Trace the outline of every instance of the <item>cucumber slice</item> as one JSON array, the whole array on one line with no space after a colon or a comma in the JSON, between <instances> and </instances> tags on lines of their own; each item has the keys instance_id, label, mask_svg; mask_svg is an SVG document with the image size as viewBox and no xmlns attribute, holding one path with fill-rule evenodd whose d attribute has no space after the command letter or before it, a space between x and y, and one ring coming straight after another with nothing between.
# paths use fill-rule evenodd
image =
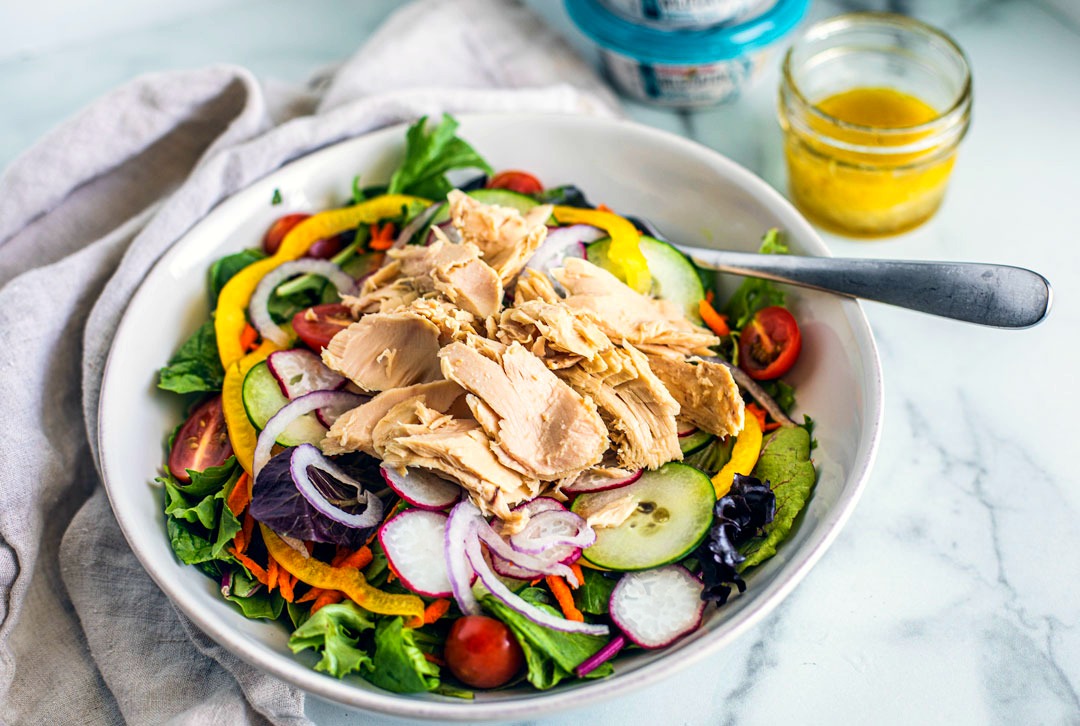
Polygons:
<instances>
[{"instance_id":1,"label":"cucumber slice","mask_svg":"<svg viewBox=\"0 0 1080 726\"><path fill-rule=\"evenodd\" d=\"M713 510L716 500L714 488L708 476L693 467L677 462L670 462L659 469L645 472L637 482L622 488L577 496L571 510L585 517L606 505L630 494L638 505L628 519L617 527L596 529L597 541L583 552L583 557L589 562L606 569L622 571L642 570L657 567L680 560L694 550L707 534L713 521Z\"/></svg>"},{"instance_id":2,"label":"cucumber slice","mask_svg":"<svg viewBox=\"0 0 1080 726\"><path fill-rule=\"evenodd\" d=\"M477 189L466 193L482 203L514 208L524 214L539 204L531 197L516 192L500 189ZM443 203L426 226L436 225L448 222L450 217L448 203Z\"/></svg>"},{"instance_id":3,"label":"cucumber slice","mask_svg":"<svg viewBox=\"0 0 1080 726\"><path fill-rule=\"evenodd\" d=\"M688 258L668 243L642 234L640 240L640 249L645 258L653 278L651 294L660 299L668 300L680 306L690 321L700 324L699 303L706 295L698 269ZM586 251L587 260L606 270L614 272L614 268L607 256L611 238L605 238L587 246Z\"/></svg>"},{"instance_id":4,"label":"cucumber slice","mask_svg":"<svg viewBox=\"0 0 1080 726\"><path fill-rule=\"evenodd\" d=\"M261 431L272 416L290 401L283 393L267 364L264 360L252 367L245 377L242 387L242 397L246 413L253 426ZM326 434L327 429L319 422L313 412L300 417L286 428L276 441L283 446L296 446L303 443L307 443L318 446Z\"/></svg>"},{"instance_id":5,"label":"cucumber slice","mask_svg":"<svg viewBox=\"0 0 1080 726\"><path fill-rule=\"evenodd\" d=\"M691 455L702 450L711 443L715 437L711 434L698 428L691 434L679 438L679 444L684 457Z\"/></svg>"}]
</instances>

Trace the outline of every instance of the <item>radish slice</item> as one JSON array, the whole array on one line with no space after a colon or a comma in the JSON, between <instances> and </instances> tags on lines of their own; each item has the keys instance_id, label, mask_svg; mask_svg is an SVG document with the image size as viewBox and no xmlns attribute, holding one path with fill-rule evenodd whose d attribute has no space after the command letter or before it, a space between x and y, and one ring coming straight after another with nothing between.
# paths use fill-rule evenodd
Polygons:
<instances>
[{"instance_id":1,"label":"radish slice","mask_svg":"<svg viewBox=\"0 0 1080 726\"><path fill-rule=\"evenodd\" d=\"M277 438L293 421L303 415L324 407L349 405L350 408L358 405L363 401L363 397L348 392L318 391L300 397L288 403L269 419L258 437L253 457L253 476L257 478L258 474L269 460Z\"/></svg>"},{"instance_id":2,"label":"radish slice","mask_svg":"<svg viewBox=\"0 0 1080 726\"><path fill-rule=\"evenodd\" d=\"M637 481L643 475L643 470L632 472L628 470L615 468L592 468L584 471L572 482L563 488L564 492L577 494L603 491L627 486Z\"/></svg>"},{"instance_id":3,"label":"radish slice","mask_svg":"<svg viewBox=\"0 0 1080 726\"><path fill-rule=\"evenodd\" d=\"M271 318L268 308L269 298L278 285L291 277L301 274L314 274L324 277L341 293L349 292L354 286L356 281L338 266L328 260L307 258L303 258L284 263L267 273L260 281L250 299L249 310L251 322L263 339L271 341L280 347L288 347L291 337Z\"/></svg>"},{"instance_id":4,"label":"radish slice","mask_svg":"<svg viewBox=\"0 0 1080 726\"><path fill-rule=\"evenodd\" d=\"M447 514L416 509L408 509L390 519L379 530L378 539L395 573L410 590L423 596L438 598L451 596L453 587L448 576L445 539L448 518Z\"/></svg>"},{"instance_id":5,"label":"radish slice","mask_svg":"<svg viewBox=\"0 0 1080 726\"><path fill-rule=\"evenodd\" d=\"M455 504L461 498L462 488L457 484L442 478L429 471L417 468L409 469L403 475L393 468L383 465L381 469L382 476L390 488L408 503L423 510L434 511L444 510Z\"/></svg>"},{"instance_id":6,"label":"radish slice","mask_svg":"<svg viewBox=\"0 0 1080 726\"><path fill-rule=\"evenodd\" d=\"M486 544L491 552L493 558L501 558L517 568L531 573L530 579L540 575L556 575L562 577L574 578L573 571L559 560L546 553L544 557L518 551L482 519L476 523L475 536Z\"/></svg>"},{"instance_id":7,"label":"radish slice","mask_svg":"<svg viewBox=\"0 0 1080 726\"><path fill-rule=\"evenodd\" d=\"M301 444L291 452L289 470L296 488L314 509L327 518L355 529L365 529L377 526L382 519L384 511L384 506L381 500L369 492L365 492L363 486L327 458L315 447L309 444ZM365 508L362 514L356 514L346 511L329 499L316 482L321 479L324 490L328 485L327 478L337 481L331 488L344 484L361 493L356 501L365 503Z\"/></svg>"},{"instance_id":8,"label":"radish slice","mask_svg":"<svg viewBox=\"0 0 1080 726\"><path fill-rule=\"evenodd\" d=\"M535 514L521 531L510 536L509 540L512 547L519 552L534 555L542 554L555 547L566 547L587 548L596 541L596 534L583 518L569 511L548 510Z\"/></svg>"},{"instance_id":9,"label":"radish slice","mask_svg":"<svg viewBox=\"0 0 1080 726\"><path fill-rule=\"evenodd\" d=\"M656 569L632 572L622 577L614 589L609 602L610 616L619 627L637 646L652 649L666 646L699 627L705 604L701 597L704 586L683 567L670 565Z\"/></svg>"},{"instance_id":10,"label":"radish slice","mask_svg":"<svg viewBox=\"0 0 1080 726\"><path fill-rule=\"evenodd\" d=\"M691 424L685 423L686 428L682 428L681 425L677 433L677 438L684 438L688 437L697 433L699 429L695 426Z\"/></svg>"},{"instance_id":11,"label":"radish slice","mask_svg":"<svg viewBox=\"0 0 1080 726\"><path fill-rule=\"evenodd\" d=\"M466 551L467 542L471 539L476 540L475 530L477 522L484 522L479 509L470 500L465 499L452 509L447 521L444 536L444 553L446 569L454 598L460 610L466 615L482 615L482 609L472 589L474 571Z\"/></svg>"},{"instance_id":12,"label":"radish slice","mask_svg":"<svg viewBox=\"0 0 1080 726\"><path fill-rule=\"evenodd\" d=\"M562 266L564 260L569 257L586 258L585 248L586 244L608 236L607 231L588 225L578 224L564 227L549 227L546 238L526 264L526 267L548 275L552 269Z\"/></svg>"},{"instance_id":13,"label":"radish slice","mask_svg":"<svg viewBox=\"0 0 1080 726\"><path fill-rule=\"evenodd\" d=\"M292 400L308 393L325 390L338 390L346 384L346 379L330 369L311 351L304 349L293 349L273 352L267 359L268 368L277 382L282 392L288 399Z\"/></svg>"},{"instance_id":14,"label":"radish slice","mask_svg":"<svg viewBox=\"0 0 1080 726\"><path fill-rule=\"evenodd\" d=\"M508 607L537 624L557 631L600 636L606 636L610 632L608 626L568 620L537 607L519 597L502 583L485 561L479 539L473 535L465 544L465 550L469 561L485 588Z\"/></svg>"}]
</instances>

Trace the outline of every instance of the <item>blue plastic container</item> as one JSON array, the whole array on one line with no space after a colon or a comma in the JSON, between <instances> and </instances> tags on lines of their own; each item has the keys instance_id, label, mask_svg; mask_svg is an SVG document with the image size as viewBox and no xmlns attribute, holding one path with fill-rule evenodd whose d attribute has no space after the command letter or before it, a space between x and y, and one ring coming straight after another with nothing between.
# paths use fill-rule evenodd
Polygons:
<instances>
[{"instance_id":1,"label":"blue plastic container","mask_svg":"<svg viewBox=\"0 0 1080 726\"><path fill-rule=\"evenodd\" d=\"M662 106L685 107L705 106L735 100L753 82L768 59L804 16L810 0L778 0L759 15L731 24L695 30L666 30L630 20L608 10L600 0L564 0L567 12L578 28L598 46L607 75L626 96Z\"/></svg>"}]
</instances>

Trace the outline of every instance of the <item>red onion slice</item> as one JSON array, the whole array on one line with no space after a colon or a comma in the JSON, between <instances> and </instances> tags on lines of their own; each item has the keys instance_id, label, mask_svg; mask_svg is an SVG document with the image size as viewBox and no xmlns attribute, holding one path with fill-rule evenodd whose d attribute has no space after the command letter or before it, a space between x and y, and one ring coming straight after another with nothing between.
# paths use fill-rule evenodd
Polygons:
<instances>
[{"instance_id":1,"label":"red onion slice","mask_svg":"<svg viewBox=\"0 0 1080 726\"><path fill-rule=\"evenodd\" d=\"M585 245L609 235L606 231L589 225L577 224L563 227L549 227L546 238L526 264L526 267L548 275L552 269L560 267L567 257L586 258Z\"/></svg>"},{"instance_id":2,"label":"red onion slice","mask_svg":"<svg viewBox=\"0 0 1080 726\"><path fill-rule=\"evenodd\" d=\"M293 450L290 460L290 472L297 489L313 508L327 518L355 529L363 529L377 526L382 520L384 505L379 498L364 490L363 486L327 458L315 447L309 444L301 444ZM353 514L342 509L327 499L311 479L310 469L320 470L331 477L364 493L361 495L366 506L362 514Z\"/></svg>"},{"instance_id":3,"label":"red onion slice","mask_svg":"<svg viewBox=\"0 0 1080 726\"><path fill-rule=\"evenodd\" d=\"M476 540L475 527L477 522L484 522L480 512L472 501L465 499L451 510L445 529L445 547L446 567L454 599L464 615L482 615L482 609L472 589L473 571L466 550L468 540Z\"/></svg>"},{"instance_id":4,"label":"red onion slice","mask_svg":"<svg viewBox=\"0 0 1080 726\"><path fill-rule=\"evenodd\" d=\"M626 645L627 641L625 636L621 634L614 638L607 644L593 655L588 658L574 669L574 673L579 677L584 677L606 662L612 659Z\"/></svg>"},{"instance_id":5,"label":"red onion slice","mask_svg":"<svg viewBox=\"0 0 1080 726\"><path fill-rule=\"evenodd\" d=\"M573 482L563 488L564 492L575 494L604 491L624 487L637 481L643 475L643 470L632 472L623 469L613 468L594 468L583 471Z\"/></svg>"},{"instance_id":6,"label":"red onion slice","mask_svg":"<svg viewBox=\"0 0 1080 726\"><path fill-rule=\"evenodd\" d=\"M432 204L427 208L412 219L401 231L393 244L393 248L398 249L405 247L416 233L422 228L426 227L428 223L443 204Z\"/></svg>"},{"instance_id":7,"label":"red onion slice","mask_svg":"<svg viewBox=\"0 0 1080 726\"><path fill-rule=\"evenodd\" d=\"M267 358L267 365L283 394L291 400L303 395L316 391L341 389L347 382L344 377L328 368L313 352L300 348L295 349L276 351Z\"/></svg>"},{"instance_id":8,"label":"red onion slice","mask_svg":"<svg viewBox=\"0 0 1080 726\"><path fill-rule=\"evenodd\" d=\"M291 341L289 335L272 320L268 308L269 299L276 287L287 279L299 274L315 274L326 278L341 293L349 292L356 282L338 266L327 260L307 258L302 258L294 261L284 263L267 273L259 282L251 298L249 305L249 314L252 324L263 338L281 347L287 347Z\"/></svg>"},{"instance_id":9,"label":"red onion slice","mask_svg":"<svg viewBox=\"0 0 1080 726\"><path fill-rule=\"evenodd\" d=\"M253 457L253 476L257 478L258 474L270 459L273 447L278 436L295 420L303 415L324 407L332 407L348 405L353 408L363 402L364 397L347 392L327 391L319 391L304 395L288 403L269 419L258 437Z\"/></svg>"},{"instance_id":10,"label":"red onion slice","mask_svg":"<svg viewBox=\"0 0 1080 726\"><path fill-rule=\"evenodd\" d=\"M570 511L561 511L549 510L535 514L522 530L510 536L509 540L512 547L520 553L539 555L547 552L556 547L574 547L583 549L592 545L596 539L595 532L584 519Z\"/></svg>"},{"instance_id":11,"label":"red onion slice","mask_svg":"<svg viewBox=\"0 0 1080 726\"><path fill-rule=\"evenodd\" d=\"M506 606L537 624L557 631L598 636L607 636L610 632L607 626L603 625L572 621L548 612L535 606L519 597L503 584L485 561L479 539L473 535L465 542L465 550L468 560L486 589Z\"/></svg>"},{"instance_id":12,"label":"red onion slice","mask_svg":"<svg viewBox=\"0 0 1080 726\"><path fill-rule=\"evenodd\" d=\"M549 555L542 557L533 554L522 552L516 549L493 529L488 523L482 519L475 526L475 536L486 544L494 557L500 557L520 569L532 573L532 577L547 575L555 575L575 579L572 570L566 565Z\"/></svg>"},{"instance_id":13,"label":"red onion slice","mask_svg":"<svg viewBox=\"0 0 1080 726\"><path fill-rule=\"evenodd\" d=\"M328 429L332 426L337 419L343 414L370 400L372 397L368 395L363 395L353 394L357 398L353 401L343 401L337 404L327 406L316 410L315 414L318 421Z\"/></svg>"}]
</instances>

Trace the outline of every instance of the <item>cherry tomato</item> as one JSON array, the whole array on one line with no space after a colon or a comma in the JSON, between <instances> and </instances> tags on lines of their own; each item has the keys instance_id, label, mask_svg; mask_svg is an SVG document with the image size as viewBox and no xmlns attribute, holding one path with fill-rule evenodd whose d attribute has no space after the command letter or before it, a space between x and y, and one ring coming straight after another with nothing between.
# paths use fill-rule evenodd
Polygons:
<instances>
[{"instance_id":1,"label":"cherry tomato","mask_svg":"<svg viewBox=\"0 0 1080 726\"><path fill-rule=\"evenodd\" d=\"M190 481L190 477L186 470L203 471L208 468L222 465L234 453L229 440L222 408L221 395L216 395L198 406L181 428L175 439L169 456L168 465L170 472L178 481L186 483Z\"/></svg>"},{"instance_id":2,"label":"cherry tomato","mask_svg":"<svg viewBox=\"0 0 1080 726\"><path fill-rule=\"evenodd\" d=\"M487 182L486 187L490 189L504 189L523 194L536 194L543 191L543 185L536 177L526 172L517 170L507 170L497 174Z\"/></svg>"},{"instance_id":3,"label":"cherry tomato","mask_svg":"<svg viewBox=\"0 0 1080 726\"><path fill-rule=\"evenodd\" d=\"M339 332L354 322L349 310L345 305L338 303L327 303L308 308L295 314L292 321L293 329L303 342L316 352L328 346L332 338Z\"/></svg>"},{"instance_id":4,"label":"cherry tomato","mask_svg":"<svg viewBox=\"0 0 1080 726\"><path fill-rule=\"evenodd\" d=\"M272 255L276 253L280 246L282 241L291 229L312 215L301 213L295 213L282 216L275 221L266 232L263 239L263 249L268 255Z\"/></svg>"},{"instance_id":5,"label":"cherry tomato","mask_svg":"<svg viewBox=\"0 0 1080 726\"><path fill-rule=\"evenodd\" d=\"M507 626L498 619L477 615L460 617L452 627L445 644L445 659L452 673L464 683L475 688L494 688L509 682L524 666L524 654L519 644Z\"/></svg>"},{"instance_id":6,"label":"cherry tomato","mask_svg":"<svg viewBox=\"0 0 1080 726\"><path fill-rule=\"evenodd\" d=\"M801 334L798 324L786 308L779 306L771 306L758 311L742 330L739 343L739 364L751 378L758 380L769 380L777 378L788 372L797 360L801 350Z\"/></svg>"}]
</instances>

